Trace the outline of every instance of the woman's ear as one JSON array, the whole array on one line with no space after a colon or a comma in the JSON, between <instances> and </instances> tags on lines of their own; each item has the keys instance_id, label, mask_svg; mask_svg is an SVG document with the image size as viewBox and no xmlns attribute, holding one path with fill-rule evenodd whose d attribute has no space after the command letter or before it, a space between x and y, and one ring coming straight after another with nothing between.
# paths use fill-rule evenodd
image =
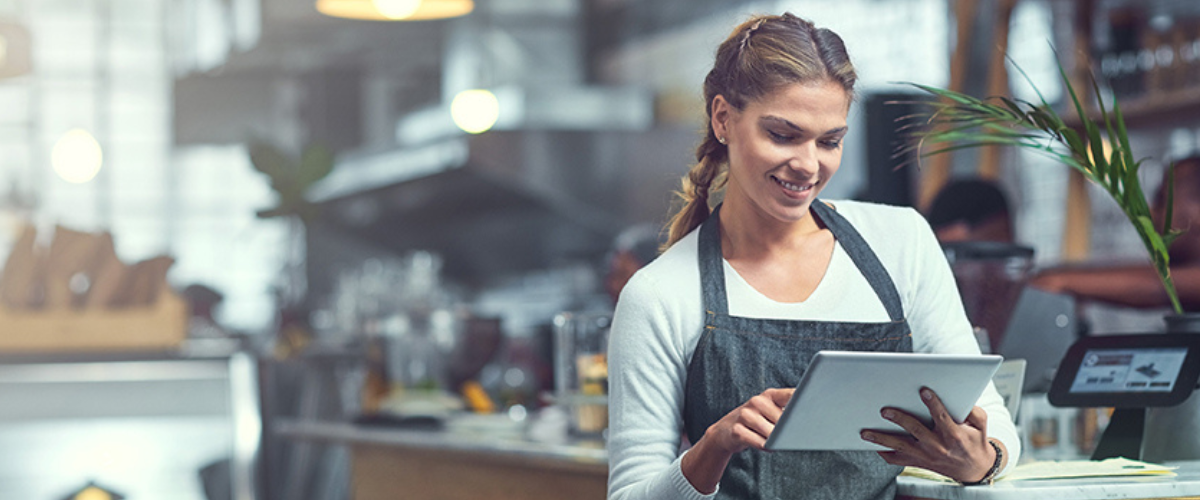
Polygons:
<instances>
[{"instance_id":1,"label":"woman's ear","mask_svg":"<svg viewBox=\"0 0 1200 500\"><path fill-rule=\"evenodd\" d=\"M716 137L720 140L726 140L728 132L727 125L732 114L732 105L725 99L723 95L718 95L713 98L711 106L711 112L710 125Z\"/></svg>"}]
</instances>

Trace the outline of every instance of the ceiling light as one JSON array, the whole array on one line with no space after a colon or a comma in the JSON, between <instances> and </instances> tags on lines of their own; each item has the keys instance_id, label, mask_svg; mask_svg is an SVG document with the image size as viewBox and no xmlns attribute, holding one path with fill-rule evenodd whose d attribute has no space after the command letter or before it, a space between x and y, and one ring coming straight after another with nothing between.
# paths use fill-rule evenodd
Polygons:
<instances>
[{"instance_id":1,"label":"ceiling light","mask_svg":"<svg viewBox=\"0 0 1200 500\"><path fill-rule=\"evenodd\" d=\"M475 6L473 0L317 0L316 9L323 14L334 17L362 20L392 21L401 20L421 20L442 19L462 16L471 12Z\"/></svg>"},{"instance_id":2,"label":"ceiling light","mask_svg":"<svg viewBox=\"0 0 1200 500\"><path fill-rule=\"evenodd\" d=\"M380 14L389 19L396 20L401 20L406 19L414 15L421 5L421 0L372 0L373 6Z\"/></svg>"},{"instance_id":3,"label":"ceiling light","mask_svg":"<svg viewBox=\"0 0 1200 500\"><path fill-rule=\"evenodd\" d=\"M103 159L101 147L97 141L90 133L83 129L74 129L69 131L55 143L51 153L51 163L54 170L61 178L69 182L79 184L85 183L93 179L100 170Z\"/></svg>"},{"instance_id":4,"label":"ceiling light","mask_svg":"<svg viewBox=\"0 0 1200 500\"><path fill-rule=\"evenodd\" d=\"M499 115L499 101L492 92L482 89L464 90L456 95L451 103L451 116L455 124L462 130L472 134L478 134L488 130L497 122Z\"/></svg>"}]
</instances>

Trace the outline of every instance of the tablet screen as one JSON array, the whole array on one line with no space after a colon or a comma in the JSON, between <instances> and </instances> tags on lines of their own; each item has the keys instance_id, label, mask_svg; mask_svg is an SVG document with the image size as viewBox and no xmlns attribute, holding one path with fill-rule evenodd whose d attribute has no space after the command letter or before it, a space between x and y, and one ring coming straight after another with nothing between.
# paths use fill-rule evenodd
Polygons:
<instances>
[{"instance_id":1,"label":"tablet screen","mask_svg":"<svg viewBox=\"0 0 1200 500\"><path fill-rule=\"evenodd\" d=\"M1172 392L1187 353L1187 348L1178 348L1124 349L1090 349L1085 352L1083 360L1070 389L1071 393L1117 392Z\"/></svg>"}]
</instances>

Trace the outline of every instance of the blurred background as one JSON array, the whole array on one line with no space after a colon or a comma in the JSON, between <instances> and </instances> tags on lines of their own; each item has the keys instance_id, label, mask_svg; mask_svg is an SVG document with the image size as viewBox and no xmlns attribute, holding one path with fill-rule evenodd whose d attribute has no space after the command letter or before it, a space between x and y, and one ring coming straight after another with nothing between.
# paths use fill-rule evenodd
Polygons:
<instances>
[{"instance_id":1,"label":"blurred background","mask_svg":"<svg viewBox=\"0 0 1200 500\"><path fill-rule=\"evenodd\" d=\"M1187 0L657 0L0 0L0 334L0 498L219 499L371 498L371 451L447 434L475 436L446 446L471 454L466 442L494 442L487 452L586 462L596 470L603 461L605 338L614 298L630 273L653 258L680 178L690 166L705 120L700 86L719 43L750 14L790 11L841 34L861 76L841 169L822 197L911 205L926 212L939 189L953 180L984 178L1005 194L1022 271L1067 263L1145 262L1142 244L1109 196L1046 158L1017 151L967 151L899 168L897 119L914 111L912 82L986 95L1010 94L1066 110L1056 60L1073 79L1095 73L1102 96L1122 101L1147 194L1156 190L1168 160L1200 153L1200 4ZM1070 322L1113 333L1161 330L1163 310L1082 301ZM1087 454L1085 440L1056 427L1044 456ZM1054 426L1096 418L1050 413Z\"/></svg>"}]
</instances>

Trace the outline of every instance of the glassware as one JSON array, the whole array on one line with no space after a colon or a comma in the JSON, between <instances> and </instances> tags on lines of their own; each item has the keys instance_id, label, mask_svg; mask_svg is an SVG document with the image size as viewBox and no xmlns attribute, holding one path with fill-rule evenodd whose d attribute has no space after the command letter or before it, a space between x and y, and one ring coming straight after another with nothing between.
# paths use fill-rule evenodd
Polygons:
<instances>
[{"instance_id":1,"label":"glassware","mask_svg":"<svg viewBox=\"0 0 1200 500\"><path fill-rule=\"evenodd\" d=\"M564 312L555 316L553 322L555 333L555 380L556 400L567 407L571 416L570 420L572 433L581 436L599 436L607 427L607 343L611 317L610 313Z\"/></svg>"}]
</instances>

